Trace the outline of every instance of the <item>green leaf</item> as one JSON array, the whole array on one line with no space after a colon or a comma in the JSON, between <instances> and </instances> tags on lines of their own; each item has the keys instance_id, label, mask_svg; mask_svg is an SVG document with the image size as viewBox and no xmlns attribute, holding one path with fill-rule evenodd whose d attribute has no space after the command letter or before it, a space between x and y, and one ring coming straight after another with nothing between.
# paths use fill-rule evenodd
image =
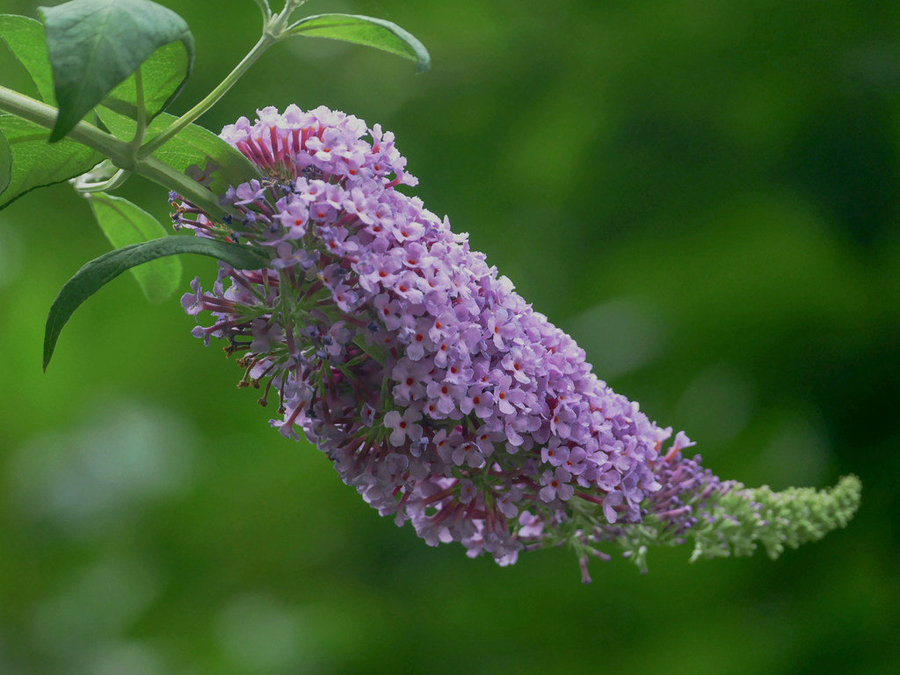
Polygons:
<instances>
[{"instance_id":1,"label":"green leaf","mask_svg":"<svg viewBox=\"0 0 900 675\"><path fill-rule=\"evenodd\" d=\"M82 145L66 139L52 145L47 143L48 133L46 128L13 115L0 114L0 131L5 137L11 157L11 169L8 181L0 181L0 210L19 197L34 188L62 182L86 172L102 159L102 154Z\"/></svg>"},{"instance_id":2,"label":"green leaf","mask_svg":"<svg viewBox=\"0 0 900 675\"><path fill-rule=\"evenodd\" d=\"M0 15L0 37L7 45L14 56L24 67L33 81L42 100L51 105L57 105L54 93L52 72L48 54L44 27L40 22L27 17L15 15Z\"/></svg>"},{"instance_id":3,"label":"green leaf","mask_svg":"<svg viewBox=\"0 0 900 675\"><path fill-rule=\"evenodd\" d=\"M88 193L87 197L99 226L114 248L120 248L168 235L165 228L150 214L127 200L103 193ZM173 295L180 285L182 266L179 258L167 257L130 270L149 302L160 303Z\"/></svg>"},{"instance_id":4,"label":"green leaf","mask_svg":"<svg viewBox=\"0 0 900 675\"><path fill-rule=\"evenodd\" d=\"M113 92L115 98L127 104L135 104L136 92L126 86L116 89L154 54L142 75L147 81L148 115L152 116L166 105L178 92L191 67L193 60L193 38L185 21L174 12L148 0L73 0L58 6L38 8L45 24L59 113L50 141L60 140L93 108ZM171 43L178 43L171 49L159 49ZM175 56L178 49L183 50L183 55Z\"/></svg>"},{"instance_id":5,"label":"green leaf","mask_svg":"<svg viewBox=\"0 0 900 675\"><path fill-rule=\"evenodd\" d=\"M162 161L179 172L188 175L204 185L217 195L223 195L228 187L261 177L258 169L245 156L212 132L196 124L190 124L155 151L152 156ZM101 106L96 109L99 117L109 131L122 140L128 140L133 137L136 129L135 121ZM150 141L173 123L177 117L161 112L146 129L145 141Z\"/></svg>"},{"instance_id":6,"label":"green leaf","mask_svg":"<svg viewBox=\"0 0 900 675\"><path fill-rule=\"evenodd\" d=\"M241 269L258 269L269 266L269 259L245 246L189 236L170 236L136 244L109 252L85 264L63 287L51 306L45 329L42 367L46 370L56 345L60 332L77 307L102 287L126 270L158 258L185 253L191 253L209 256Z\"/></svg>"},{"instance_id":7,"label":"green leaf","mask_svg":"<svg viewBox=\"0 0 900 675\"><path fill-rule=\"evenodd\" d=\"M165 108L180 90L192 69L192 59L180 41L159 47L140 67L144 98L144 105L149 119ZM133 118L137 118L137 94L136 79L133 73L104 99L105 105Z\"/></svg>"},{"instance_id":8,"label":"green leaf","mask_svg":"<svg viewBox=\"0 0 900 675\"><path fill-rule=\"evenodd\" d=\"M12 155L11 148L4 134L0 131L0 196L4 192L10 183L12 174Z\"/></svg>"},{"instance_id":9,"label":"green leaf","mask_svg":"<svg viewBox=\"0 0 900 675\"><path fill-rule=\"evenodd\" d=\"M291 26L288 33L313 37L318 37L344 41L376 48L411 60L416 62L418 73L430 69L430 57L428 51L420 41L404 29L389 21L361 15L355 15L334 13L310 16L300 20Z\"/></svg>"}]
</instances>

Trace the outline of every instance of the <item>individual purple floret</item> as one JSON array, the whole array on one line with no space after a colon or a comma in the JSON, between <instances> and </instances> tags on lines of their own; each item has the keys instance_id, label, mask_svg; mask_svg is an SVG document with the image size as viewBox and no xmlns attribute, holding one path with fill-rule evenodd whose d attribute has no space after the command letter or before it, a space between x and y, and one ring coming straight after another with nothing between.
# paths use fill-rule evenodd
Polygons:
<instances>
[{"instance_id":1,"label":"individual purple floret","mask_svg":"<svg viewBox=\"0 0 900 675\"><path fill-rule=\"evenodd\" d=\"M258 165L264 177L229 190L222 200L243 217L218 224L190 204L174 201L176 223L202 236L238 241L268 254L272 264L265 270L236 270L223 263L213 292L202 292L197 279L181 302L189 315L210 311L215 323L195 330L197 337L226 339L246 371L241 385L264 386L263 405L275 391L281 406L271 424L284 436L298 439L300 431L332 460L341 478L383 515L393 515L398 525L408 521L429 545L460 541L472 557L487 551L502 565L513 563L521 550L566 543L574 546L582 559L602 542L624 540L631 525L653 523L658 536L680 537L695 525L698 505L731 489L680 451L691 444L681 432L667 451L661 447L672 433L650 421L637 404L617 394L593 374L582 349L514 291L513 284L469 247L468 239L396 187L417 185L391 135L354 117L322 107L306 112L290 105L282 115L273 108L261 109L256 123L243 118L223 130L222 137Z\"/></svg>"}]
</instances>

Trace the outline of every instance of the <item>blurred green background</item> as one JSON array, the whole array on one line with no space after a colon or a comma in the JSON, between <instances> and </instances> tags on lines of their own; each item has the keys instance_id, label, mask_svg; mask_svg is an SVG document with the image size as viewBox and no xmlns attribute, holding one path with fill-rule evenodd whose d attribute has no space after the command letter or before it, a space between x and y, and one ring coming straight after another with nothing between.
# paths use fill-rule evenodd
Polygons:
<instances>
[{"instance_id":1,"label":"blurred green background","mask_svg":"<svg viewBox=\"0 0 900 675\"><path fill-rule=\"evenodd\" d=\"M600 375L663 424L686 429L715 473L751 484L828 486L844 473L856 472L864 482L862 509L848 528L772 562L764 556L687 564L687 548L653 551L646 577L625 560L592 563L593 585L582 587L573 553L558 549L528 554L505 570L487 559L469 560L457 544L433 549L366 506L312 446L286 441L270 429L253 393L235 389L240 369L188 335L193 323L174 300L149 307L132 279L123 276L83 306L66 329L47 375L40 373L41 339L46 312L61 285L83 262L109 249L83 202L65 185L33 192L0 213L0 673L564 673L609 671L686 673L894 673L900 658L900 547L898 543L900 356L900 4L891 1L745 2L537 0L312 0L308 12L347 11L392 19L418 36L432 50L433 70L422 76L394 56L326 41L302 40L275 47L202 123L214 130L265 105L332 106L394 130L427 206L466 232L534 306L576 337ZM183 112L223 77L257 38L258 11L252 2L161 1L187 19L197 40L196 72L170 111ZM120 191L167 222L166 192L134 178ZM184 281L215 276L212 260L189 258ZM36 16L36 2L4 1L0 11ZM4 85L19 77L3 60Z\"/></svg>"}]
</instances>

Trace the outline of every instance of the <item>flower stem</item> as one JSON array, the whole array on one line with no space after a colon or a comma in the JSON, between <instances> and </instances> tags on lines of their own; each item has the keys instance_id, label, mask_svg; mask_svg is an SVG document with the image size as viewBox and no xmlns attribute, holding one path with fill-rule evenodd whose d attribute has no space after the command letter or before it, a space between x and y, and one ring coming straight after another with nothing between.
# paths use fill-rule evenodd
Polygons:
<instances>
[{"instance_id":1,"label":"flower stem","mask_svg":"<svg viewBox=\"0 0 900 675\"><path fill-rule=\"evenodd\" d=\"M272 12L268 2L268 0L254 0L259 7L262 13L264 22L266 22L271 18Z\"/></svg>"},{"instance_id":2,"label":"flower stem","mask_svg":"<svg viewBox=\"0 0 900 675\"><path fill-rule=\"evenodd\" d=\"M118 168L146 177L169 190L173 190L214 217L226 213L215 194L192 179L153 157L142 158L137 157L133 147L89 123L80 121L65 137L91 148L104 155ZM16 115L48 129L53 129L59 110L52 106L0 85L0 109Z\"/></svg>"},{"instance_id":3,"label":"flower stem","mask_svg":"<svg viewBox=\"0 0 900 675\"><path fill-rule=\"evenodd\" d=\"M81 120L67 135L68 138L108 156L117 166L130 163L129 145L93 125ZM0 85L0 109L21 117L49 129L53 128L58 112L57 108Z\"/></svg>"},{"instance_id":4,"label":"flower stem","mask_svg":"<svg viewBox=\"0 0 900 675\"><path fill-rule=\"evenodd\" d=\"M280 13L273 15L267 0L256 0L263 15L264 23L261 38L218 86L192 108L172 123L168 128L142 146L138 152L138 157L142 158L150 155L179 132L200 117L224 96L262 55L268 48L286 36L286 29L292 13L307 0L287 0Z\"/></svg>"},{"instance_id":5,"label":"flower stem","mask_svg":"<svg viewBox=\"0 0 900 675\"><path fill-rule=\"evenodd\" d=\"M225 78L217 87L191 109L176 120L161 133L142 146L138 153L138 157L142 158L150 155L179 132L200 117L224 96L227 92L278 38L266 30L259 40L241 61Z\"/></svg>"}]
</instances>

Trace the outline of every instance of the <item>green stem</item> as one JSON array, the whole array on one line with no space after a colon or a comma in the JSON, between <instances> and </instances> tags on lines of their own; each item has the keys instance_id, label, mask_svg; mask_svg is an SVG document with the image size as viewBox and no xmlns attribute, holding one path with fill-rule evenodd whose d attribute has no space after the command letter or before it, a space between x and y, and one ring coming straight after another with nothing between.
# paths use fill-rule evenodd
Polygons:
<instances>
[{"instance_id":1,"label":"green stem","mask_svg":"<svg viewBox=\"0 0 900 675\"><path fill-rule=\"evenodd\" d=\"M137 117L136 121L137 125L135 135L130 145L135 156L139 150L143 142L147 126L147 117L144 96L144 91L141 68L140 67L134 72L135 77L136 95Z\"/></svg>"},{"instance_id":2,"label":"green stem","mask_svg":"<svg viewBox=\"0 0 900 675\"><path fill-rule=\"evenodd\" d=\"M49 129L53 128L58 112L56 108L0 85L0 109L16 115ZM118 166L122 163L128 163L130 154L128 145L113 136L86 122L82 121L76 124L72 131L67 134L67 138L98 151L108 157Z\"/></svg>"},{"instance_id":3,"label":"green stem","mask_svg":"<svg viewBox=\"0 0 900 675\"><path fill-rule=\"evenodd\" d=\"M267 0L255 0L263 15L264 26L262 35L255 45L215 89L161 133L142 146L138 152L138 158L147 157L178 133L201 116L223 97L230 89L249 69L271 45L285 37L288 24L292 13L307 0L287 0L280 13L273 16Z\"/></svg>"},{"instance_id":4,"label":"green stem","mask_svg":"<svg viewBox=\"0 0 900 675\"><path fill-rule=\"evenodd\" d=\"M254 0L259 7L262 14L264 23L268 22L272 16L272 12L269 6L268 0Z\"/></svg>"},{"instance_id":5,"label":"green stem","mask_svg":"<svg viewBox=\"0 0 900 675\"><path fill-rule=\"evenodd\" d=\"M223 215L227 212L220 206L217 195L192 179L153 157L136 158L131 145L120 140L89 123L81 121L67 134L67 138L93 149L107 157L118 168L146 177L169 190L173 190L214 217ZM4 110L49 129L54 127L58 112L56 108L0 85L0 110Z\"/></svg>"},{"instance_id":6,"label":"green stem","mask_svg":"<svg viewBox=\"0 0 900 675\"><path fill-rule=\"evenodd\" d=\"M242 60L214 90L187 112L180 117L161 133L141 147L138 154L139 158L147 157L178 133L197 119L213 106L232 87L272 44L280 38L267 29L258 41Z\"/></svg>"},{"instance_id":7,"label":"green stem","mask_svg":"<svg viewBox=\"0 0 900 675\"><path fill-rule=\"evenodd\" d=\"M147 178L168 189L173 190L188 201L199 207L213 218L221 217L227 213L234 215L239 212L224 209L221 205L217 195L197 182L174 169L160 160L153 157L138 160L137 167L134 172Z\"/></svg>"}]
</instances>

